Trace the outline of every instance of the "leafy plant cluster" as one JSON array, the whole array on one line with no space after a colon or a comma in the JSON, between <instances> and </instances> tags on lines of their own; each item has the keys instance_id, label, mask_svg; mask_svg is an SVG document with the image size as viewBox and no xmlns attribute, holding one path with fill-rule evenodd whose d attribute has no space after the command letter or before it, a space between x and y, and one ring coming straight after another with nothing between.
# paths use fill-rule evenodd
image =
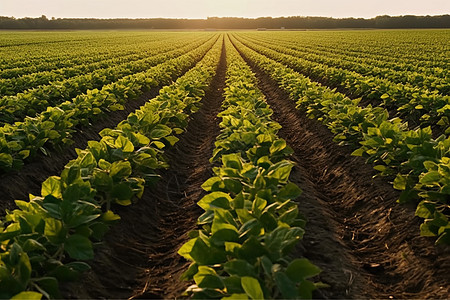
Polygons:
<instances>
[{"instance_id":1,"label":"leafy plant cluster","mask_svg":"<svg viewBox=\"0 0 450 300\"><path fill-rule=\"evenodd\" d=\"M397 83L392 83L389 79L366 75L359 74L352 70L347 70L340 68L319 63L298 57L298 51L290 50L283 45L276 45L264 44L259 45L240 39L242 43L260 53L281 63L285 64L302 73L313 78L318 78L325 81L330 85L341 87L354 96L362 97L372 100L379 101L382 106L396 111L396 115L422 127L439 125L444 130L450 133L450 96L446 95L442 95L436 90L432 91L419 87L410 86ZM445 87L449 86L447 82Z\"/></svg>"},{"instance_id":2,"label":"leafy plant cluster","mask_svg":"<svg viewBox=\"0 0 450 300\"><path fill-rule=\"evenodd\" d=\"M288 255L304 234L305 219L299 216L297 203L292 201L302 193L295 183L288 182L293 163L286 158L293 152L283 139L276 137L280 124L271 120L272 111L267 104L261 92L257 89L254 76L227 38L226 42L227 56L227 76L223 110L219 115L222 119L220 125L222 129L215 143L216 147L211 161L220 164L213 169L215 176L206 181L201 187L209 193L197 203L205 212L197 221L201 229L190 232L190 239L177 252L192 263L182 278L186 280L194 280L195 284L188 288L186 293L196 299L210 299L214 298L235 299L312 298L312 292L322 284L311 282L310 278L320 273L320 269L304 258L293 259Z\"/></svg>"},{"instance_id":3,"label":"leafy plant cluster","mask_svg":"<svg viewBox=\"0 0 450 300\"><path fill-rule=\"evenodd\" d=\"M314 82L308 78L281 64L256 52L234 40L239 49L250 60L270 75L290 96L297 104L297 108L305 111L310 118L315 118L324 123L335 135L335 141L357 148L352 154L366 157L369 163L375 164L374 168L379 171L381 175L394 178L393 187L402 191L399 201L403 203L408 201L419 202L415 215L425 219L420 227L421 235L437 237L436 243L450 244L450 174L449 170L450 150L450 139L443 135L433 140L430 127L408 130L407 125L398 118L389 119L389 113L383 108L370 106L362 107L358 106L359 100L352 100L337 92Z\"/></svg>"},{"instance_id":4,"label":"leafy plant cluster","mask_svg":"<svg viewBox=\"0 0 450 300\"><path fill-rule=\"evenodd\" d=\"M265 46L274 50L284 49L283 53L300 58L310 62L354 72L363 76L368 76L381 79L385 79L393 84L403 84L409 87L417 87L421 89L435 90L441 94L448 95L450 92L450 80L448 71L444 69L428 67L417 67L418 58L405 63L405 58L400 58L395 62L391 63L387 62L385 58L378 55L373 58L368 57L367 52L359 53L362 56L357 56L354 52L334 53L330 51L330 47L323 49L309 45L300 44L294 39L284 40L275 39L277 35L261 37L257 39L251 37L254 35L250 33L245 35L246 40L250 40L253 43ZM392 45L383 45L388 49L396 47ZM367 49L369 52L374 50Z\"/></svg>"},{"instance_id":5,"label":"leafy plant cluster","mask_svg":"<svg viewBox=\"0 0 450 300\"><path fill-rule=\"evenodd\" d=\"M184 131L190 114L198 109L199 104L216 71L223 40L219 40L200 62L172 85L164 87L158 96L130 115L114 129L104 129L100 134L103 138L99 141L90 141L86 150L77 149L78 157L67 164L61 175L48 178L42 185L41 196L30 195L30 201L16 201L18 209L7 211L7 215L1 220L0 235L0 298L26 299L55 298L61 298L57 282L77 279L83 271L90 268L84 261L94 258L93 246L100 241L112 223L121 218L111 210L114 205L130 205L143 195L144 187L158 179L157 169L168 167L163 155L165 149L175 144L179 140L176 136Z\"/></svg>"},{"instance_id":6,"label":"leafy plant cluster","mask_svg":"<svg viewBox=\"0 0 450 300\"><path fill-rule=\"evenodd\" d=\"M163 63L151 68L144 72L127 76L118 81L105 86L100 90L96 89L90 90L85 94L79 95L71 101L66 101L55 107L49 107L36 117L26 117L23 122L17 122L13 125L7 124L0 128L0 171L5 172L18 169L23 165L25 160L34 156L40 151L47 155L47 147L59 148L72 142L71 136L77 125L88 125L90 121L110 111L123 110L123 104L130 99L135 99L145 91L157 86L170 83L172 79L180 75L195 64L210 49L217 38L205 43L193 50L181 56L167 60Z\"/></svg>"},{"instance_id":7,"label":"leafy plant cluster","mask_svg":"<svg viewBox=\"0 0 450 300\"><path fill-rule=\"evenodd\" d=\"M27 116L33 117L50 106L56 106L65 101L69 101L73 98L83 93L87 93L111 84L121 84L121 79L127 81L128 76L136 75L138 72L145 73L152 67L178 57L205 43L207 39L203 39L189 42L183 41L175 41L171 44L164 42L154 51L154 55L148 54L145 58L135 61L125 62L121 64L113 63L103 69L99 69L86 74L86 73L60 81L54 81L47 85L42 85L13 96L6 96L0 99L0 124L11 123L22 120ZM21 80L25 77L19 77L21 78L16 80Z\"/></svg>"}]
</instances>

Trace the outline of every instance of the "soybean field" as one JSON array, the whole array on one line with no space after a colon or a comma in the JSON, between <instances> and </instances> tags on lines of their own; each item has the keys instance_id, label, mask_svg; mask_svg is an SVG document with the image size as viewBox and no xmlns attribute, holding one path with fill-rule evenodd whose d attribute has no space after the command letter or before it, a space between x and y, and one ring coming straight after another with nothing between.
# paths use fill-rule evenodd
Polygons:
<instances>
[{"instance_id":1,"label":"soybean field","mask_svg":"<svg viewBox=\"0 0 450 300\"><path fill-rule=\"evenodd\" d=\"M25 299L92 298L297 299L450 298L450 30L384 30L284 31L0 31L0 298Z\"/></svg>"}]
</instances>

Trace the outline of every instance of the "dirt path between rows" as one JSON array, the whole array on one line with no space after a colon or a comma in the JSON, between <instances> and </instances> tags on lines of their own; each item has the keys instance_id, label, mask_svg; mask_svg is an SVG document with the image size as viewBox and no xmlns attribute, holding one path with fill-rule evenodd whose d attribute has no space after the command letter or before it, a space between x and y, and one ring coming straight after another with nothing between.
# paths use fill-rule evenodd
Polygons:
<instances>
[{"instance_id":1,"label":"dirt path between rows","mask_svg":"<svg viewBox=\"0 0 450 300\"><path fill-rule=\"evenodd\" d=\"M325 126L314 120L309 119L295 108L294 102L264 73L252 66L260 82L259 87L265 95L274 112L273 119L283 126L278 135L285 139L295 152L292 158L297 164L292 173L291 180L299 185L304 192L299 199L299 209L308 219L305 235L297 254L303 255L322 268L323 272L319 276L320 280L330 285L328 289L323 289L314 295L319 298L343 299L380 298L433 298L448 299L450 295L450 247L434 247L433 241L419 236L419 219L414 217L414 208L396 204L398 193L384 178L371 178L377 173L359 157L352 157L350 149L339 146L332 140L333 136Z\"/></svg>"},{"instance_id":2,"label":"dirt path between rows","mask_svg":"<svg viewBox=\"0 0 450 300\"><path fill-rule=\"evenodd\" d=\"M49 176L59 175L67 163L71 160L77 157L75 148L85 149L89 140L101 140L99 133L103 128L114 128L132 112L144 105L148 100L157 96L163 84L145 92L135 100L127 101L124 105L124 110L110 112L93 121L91 125L77 128L72 138L74 143L62 151L55 150L51 150L49 155L40 154L33 158L32 162L27 162L21 170L5 174L0 174L0 215L4 214L5 209L11 209L15 208L14 200L19 199L21 200L28 199L28 194L40 195L41 185ZM183 71L181 76L191 68L187 68Z\"/></svg>"},{"instance_id":3,"label":"dirt path between rows","mask_svg":"<svg viewBox=\"0 0 450 300\"><path fill-rule=\"evenodd\" d=\"M220 63L215 77L203 100L201 109L191 117L187 130L175 146L166 152L171 167L162 173L162 177L155 187L146 189L143 197L137 204L127 208L121 208L119 213L123 219L108 232L104 245L97 250L95 259L91 264L93 269L84 275L82 281L65 285L64 298L144 298L149 299L174 298L180 296L191 283L180 281L180 277L190 264L177 254L178 249L188 240L186 233L196 228L196 221L202 211L195 203L206 194L200 187L212 174L212 166L209 161L213 150L216 137L220 131L218 114L221 109L226 68L225 48L223 48Z\"/></svg>"}]
</instances>

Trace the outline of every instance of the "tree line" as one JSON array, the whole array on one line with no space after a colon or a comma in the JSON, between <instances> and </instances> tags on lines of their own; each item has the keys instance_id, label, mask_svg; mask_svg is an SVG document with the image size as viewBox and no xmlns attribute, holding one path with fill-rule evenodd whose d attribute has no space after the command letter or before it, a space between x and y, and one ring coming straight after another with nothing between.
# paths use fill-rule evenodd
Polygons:
<instances>
[{"instance_id":1,"label":"tree line","mask_svg":"<svg viewBox=\"0 0 450 300\"><path fill-rule=\"evenodd\" d=\"M270 17L252 18L242 18L228 17L222 18L214 17L210 17L206 19L173 19L163 18L141 19L86 19L64 18L48 18L44 15L38 18L26 18L0 17L0 29L259 29L323 29L346 28L375 28L384 29L407 28L450 28L450 14L435 16L417 16L413 15L397 16L379 16L370 19L358 18L301 17L302 16L282 17L274 18Z\"/></svg>"}]
</instances>

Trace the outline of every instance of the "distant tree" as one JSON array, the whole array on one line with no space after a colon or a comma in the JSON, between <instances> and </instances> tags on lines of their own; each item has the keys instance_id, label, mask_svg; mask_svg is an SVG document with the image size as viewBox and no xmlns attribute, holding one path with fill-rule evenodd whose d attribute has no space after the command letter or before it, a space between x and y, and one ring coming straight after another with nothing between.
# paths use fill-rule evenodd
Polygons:
<instances>
[{"instance_id":1,"label":"distant tree","mask_svg":"<svg viewBox=\"0 0 450 300\"><path fill-rule=\"evenodd\" d=\"M274 18L270 17L263 17L254 19L227 17L223 18L215 17L209 17L206 19L166 19L162 18L146 19L84 19L56 18L52 17L50 21L44 14L38 18L25 18L17 19L13 17L0 17L0 29L207 29L254 29L258 28L277 29L283 28L290 29L321 29L344 28L450 28L450 15L432 16L416 16L410 15L393 17L385 15L376 17L371 19L355 18L342 18L342 19L322 17L309 17L295 16Z\"/></svg>"}]
</instances>

